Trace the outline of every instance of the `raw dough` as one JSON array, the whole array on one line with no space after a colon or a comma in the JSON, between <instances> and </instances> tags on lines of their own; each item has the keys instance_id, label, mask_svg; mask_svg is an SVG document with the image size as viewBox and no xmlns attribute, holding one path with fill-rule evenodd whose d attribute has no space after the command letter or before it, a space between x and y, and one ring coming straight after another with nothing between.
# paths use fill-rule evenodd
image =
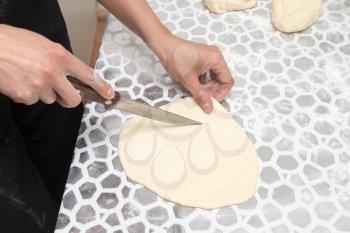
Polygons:
<instances>
[{"instance_id":1,"label":"raw dough","mask_svg":"<svg viewBox=\"0 0 350 233\"><path fill-rule=\"evenodd\" d=\"M251 8L256 6L257 1L255 0L204 0L204 5L211 11L218 14L224 13L228 11L238 10L242 10Z\"/></svg>"},{"instance_id":2,"label":"raw dough","mask_svg":"<svg viewBox=\"0 0 350 233\"><path fill-rule=\"evenodd\" d=\"M131 179L145 186L164 198L184 206L210 209L222 207L244 202L255 193L258 170L257 156L253 145L245 133L220 104L214 100L214 112L207 116L196 104L191 97L180 99L161 108L171 111L204 123L199 126L177 126L140 117L134 117L123 126L119 141L119 156L127 176Z\"/></svg>"},{"instance_id":3,"label":"raw dough","mask_svg":"<svg viewBox=\"0 0 350 233\"><path fill-rule=\"evenodd\" d=\"M318 18L321 12L321 8L322 0L272 0L272 5L271 14L272 22L275 28L282 32L290 33L304 30L314 24Z\"/></svg>"}]
</instances>

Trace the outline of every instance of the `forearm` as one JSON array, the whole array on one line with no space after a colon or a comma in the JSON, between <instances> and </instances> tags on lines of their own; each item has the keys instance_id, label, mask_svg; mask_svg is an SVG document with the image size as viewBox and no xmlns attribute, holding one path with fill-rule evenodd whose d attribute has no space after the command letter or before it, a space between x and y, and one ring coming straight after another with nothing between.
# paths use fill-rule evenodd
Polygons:
<instances>
[{"instance_id":1,"label":"forearm","mask_svg":"<svg viewBox=\"0 0 350 233\"><path fill-rule=\"evenodd\" d=\"M116 17L125 25L139 36L150 46L160 43L164 38L169 36L170 32L164 27L146 1L147 0L98 0L103 5Z\"/></svg>"},{"instance_id":2,"label":"forearm","mask_svg":"<svg viewBox=\"0 0 350 233\"><path fill-rule=\"evenodd\" d=\"M161 62L168 72L170 76L174 78L185 86L191 93L196 101L206 113L212 112L212 101L210 96L215 98L219 101L223 100L230 90L233 84L233 80L226 63L219 49L215 47L188 41L172 35L159 20L145 0L99 0L105 7L125 25L141 37L160 59ZM209 71L213 74L214 80L203 87L198 78Z\"/></svg>"}]
</instances>

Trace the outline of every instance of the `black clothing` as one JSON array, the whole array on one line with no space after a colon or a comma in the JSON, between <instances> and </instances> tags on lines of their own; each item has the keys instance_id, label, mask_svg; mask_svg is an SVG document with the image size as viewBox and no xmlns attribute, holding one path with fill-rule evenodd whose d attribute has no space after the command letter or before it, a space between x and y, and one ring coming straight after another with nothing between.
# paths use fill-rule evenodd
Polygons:
<instances>
[{"instance_id":1,"label":"black clothing","mask_svg":"<svg viewBox=\"0 0 350 233\"><path fill-rule=\"evenodd\" d=\"M68 173L83 112L82 106L72 109L65 109L57 104L47 105L39 102L31 106L15 103L7 97L0 94L0 233L50 233L54 231L58 212ZM0 0L0 23L28 29L41 34L53 41L60 43L67 49L71 51L69 40L65 23L56 0Z\"/></svg>"}]
</instances>

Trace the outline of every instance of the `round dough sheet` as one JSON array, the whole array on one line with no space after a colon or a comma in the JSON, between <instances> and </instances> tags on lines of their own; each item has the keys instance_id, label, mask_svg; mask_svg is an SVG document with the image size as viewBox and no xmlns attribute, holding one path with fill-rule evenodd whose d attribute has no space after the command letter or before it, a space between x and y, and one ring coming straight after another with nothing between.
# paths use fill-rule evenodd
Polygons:
<instances>
[{"instance_id":1,"label":"round dough sheet","mask_svg":"<svg viewBox=\"0 0 350 233\"><path fill-rule=\"evenodd\" d=\"M197 105L192 98L188 97L163 106L162 109L185 116L203 123L202 125L188 126L181 126L169 124L140 117L135 117L126 122L120 135L119 144L119 156L125 171L128 177L155 192L161 197L184 206L210 209L222 207L243 202L250 198L255 192L258 173L258 163L256 153L253 145L241 127L233 120L231 116L218 102L214 100L214 112L209 115L205 114Z\"/></svg>"}]
</instances>

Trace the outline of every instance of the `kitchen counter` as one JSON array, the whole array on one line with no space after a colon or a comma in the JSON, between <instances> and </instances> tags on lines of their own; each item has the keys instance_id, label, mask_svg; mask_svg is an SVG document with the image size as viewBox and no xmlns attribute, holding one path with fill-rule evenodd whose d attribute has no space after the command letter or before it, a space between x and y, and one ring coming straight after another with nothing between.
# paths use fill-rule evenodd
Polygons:
<instances>
[{"instance_id":1,"label":"kitchen counter","mask_svg":"<svg viewBox=\"0 0 350 233\"><path fill-rule=\"evenodd\" d=\"M210 14L203 6L201 0L150 0L150 4L161 20L174 34L187 39L217 45L222 51L236 81L236 85L223 105L246 131L254 144L259 158L260 170L256 194L245 203L211 211L182 207L162 199L152 192L126 178L118 156L117 142L121 127L131 115L117 111L105 112L102 107L93 103L86 105L74 156L56 228L56 233L70 232L105 233L113 232L118 233L166 232L177 233L194 232L253 232L271 232L275 233L300 232L325 233L350 232L350 2L346 0L324 0L322 15L316 24L302 33L285 34L275 31L270 22L269 14L270 0L258 0L258 7L250 10L219 15ZM96 67L97 71L123 95L157 106L189 94L169 77L155 56L144 43L112 16L110 15Z\"/></svg>"}]
</instances>

